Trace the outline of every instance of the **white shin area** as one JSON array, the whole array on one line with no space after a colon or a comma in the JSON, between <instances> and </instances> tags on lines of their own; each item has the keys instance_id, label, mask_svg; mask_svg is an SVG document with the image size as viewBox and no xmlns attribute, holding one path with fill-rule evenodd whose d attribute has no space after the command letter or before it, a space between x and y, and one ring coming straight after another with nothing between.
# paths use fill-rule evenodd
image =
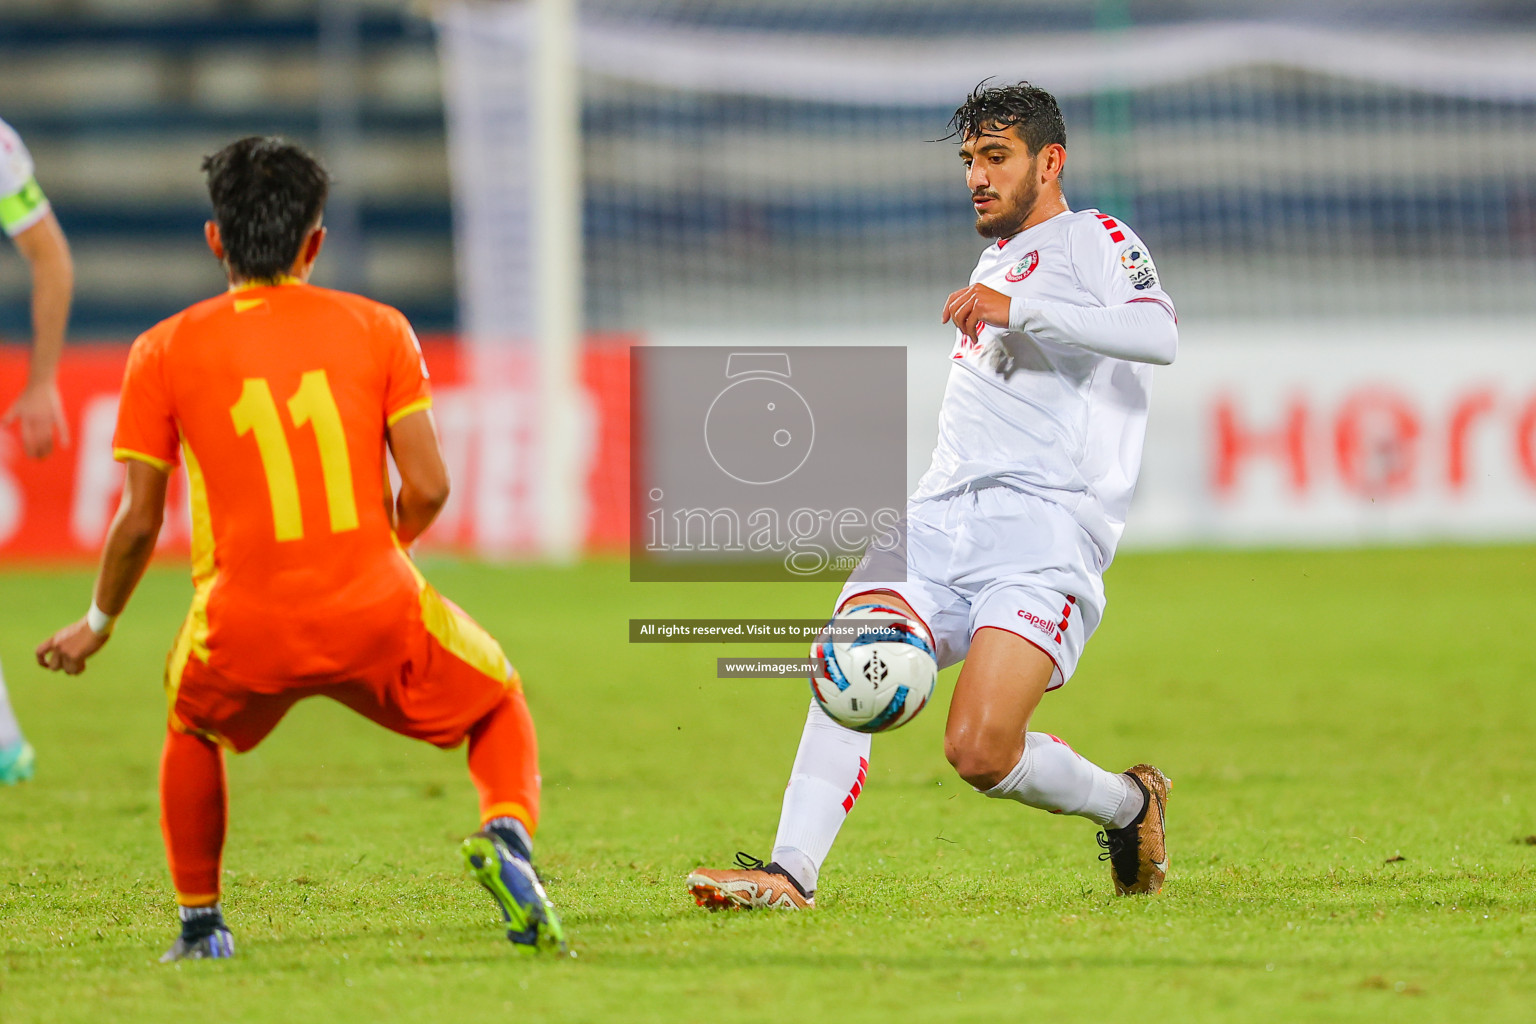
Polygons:
<instances>
[{"instance_id":1,"label":"white shin area","mask_svg":"<svg viewBox=\"0 0 1536 1024\"><path fill-rule=\"evenodd\" d=\"M771 859L789 872L807 893L814 891L820 869L842 825L864 785L872 737L837 725L812 701L784 798Z\"/></svg>"}]
</instances>

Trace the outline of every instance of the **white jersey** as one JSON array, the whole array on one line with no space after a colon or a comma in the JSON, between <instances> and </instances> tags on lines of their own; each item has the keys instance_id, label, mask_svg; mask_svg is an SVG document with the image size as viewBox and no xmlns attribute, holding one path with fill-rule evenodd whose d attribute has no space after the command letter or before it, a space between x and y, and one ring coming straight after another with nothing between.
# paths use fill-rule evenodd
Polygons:
<instances>
[{"instance_id":1,"label":"white jersey","mask_svg":"<svg viewBox=\"0 0 1536 1024\"><path fill-rule=\"evenodd\" d=\"M32 157L16 132L0 119L0 229L12 237L41 221L49 211L49 204L36 182Z\"/></svg>"},{"instance_id":2,"label":"white jersey","mask_svg":"<svg viewBox=\"0 0 1536 1024\"><path fill-rule=\"evenodd\" d=\"M1012 297L1016 329L988 324L975 342L957 333L932 462L912 498L914 504L998 483L1032 494L1063 507L1094 542L1101 572L1109 563L1121 536L1140 467L1152 376L1149 363L1102 354L1084 346L1048 340L1019 311L1031 304L1101 308L1142 301L1161 304L1171 319L1174 311L1144 244L1123 224L1094 210L1063 213L986 248L970 278Z\"/></svg>"}]
</instances>

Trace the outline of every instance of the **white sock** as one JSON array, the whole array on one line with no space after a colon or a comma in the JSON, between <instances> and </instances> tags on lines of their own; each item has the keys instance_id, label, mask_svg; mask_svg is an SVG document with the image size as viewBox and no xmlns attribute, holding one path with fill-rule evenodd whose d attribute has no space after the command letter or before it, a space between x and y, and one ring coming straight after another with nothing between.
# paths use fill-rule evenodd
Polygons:
<instances>
[{"instance_id":1,"label":"white sock","mask_svg":"<svg viewBox=\"0 0 1536 1024\"><path fill-rule=\"evenodd\" d=\"M862 790L867 774L872 737L837 725L812 701L785 795L771 860L784 867L807 893L814 892L821 867L848 812Z\"/></svg>"},{"instance_id":2,"label":"white sock","mask_svg":"<svg viewBox=\"0 0 1536 1024\"><path fill-rule=\"evenodd\" d=\"M10 704L4 681L3 670L0 670L0 748L7 748L19 744L23 738L19 725Z\"/></svg>"},{"instance_id":3,"label":"white sock","mask_svg":"<svg viewBox=\"0 0 1536 1024\"><path fill-rule=\"evenodd\" d=\"M1141 790L1126 776L1105 771L1082 757L1063 741L1049 734L1030 732L1026 736L1024 753L1015 768L998 784L984 793L990 797L1012 799L1030 806L1060 813L1083 816L1104 827L1117 828L1130 823L1141 810L1144 800Z\"/></svg>"}]
</instances>

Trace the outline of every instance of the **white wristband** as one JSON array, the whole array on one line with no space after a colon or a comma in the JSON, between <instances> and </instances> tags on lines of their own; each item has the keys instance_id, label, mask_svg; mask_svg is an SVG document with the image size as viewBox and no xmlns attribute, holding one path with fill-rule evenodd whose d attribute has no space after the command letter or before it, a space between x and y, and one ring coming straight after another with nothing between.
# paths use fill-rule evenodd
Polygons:
<instances>
[{"instance_id":1,"label":"white wristband","mask_svg":"<svg viewBox=\"0 0 1536 1024\"><path fill-rule=\"evenodd\" d=\"M93 598L86 617L89 628L100 637L110 635L118 616L109 616L100 609Z\"/></svg>"}]
</instances>

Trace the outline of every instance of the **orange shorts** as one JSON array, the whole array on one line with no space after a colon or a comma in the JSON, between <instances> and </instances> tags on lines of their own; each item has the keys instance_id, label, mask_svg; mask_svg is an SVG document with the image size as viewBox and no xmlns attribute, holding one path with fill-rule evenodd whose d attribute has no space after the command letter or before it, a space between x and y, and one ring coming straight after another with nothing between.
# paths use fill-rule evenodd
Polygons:
<instances>
[{"instance_id":1,"label":"orange shorts","mask_svg":"<svg viewBox=\"0 0 1536 1024\"><path fill-rule=\"evenodd\" d=\"M494 640L460 610L428 588L422 592L422 621L403 622L400 628L422 631L408 646L411 653L404 662L381 663L347 681L315 683L279 680L257 682L229 679L209 668L194 652L187 657L185 637L194 626L196 606L168 663L167 680L171 727L205 737L240 753L258 746L296 702L314 696L327 696L394 732L448 749L462 743L471 729L509 693L520 688L519 678Z\"/></svg>"}]
</instances>

